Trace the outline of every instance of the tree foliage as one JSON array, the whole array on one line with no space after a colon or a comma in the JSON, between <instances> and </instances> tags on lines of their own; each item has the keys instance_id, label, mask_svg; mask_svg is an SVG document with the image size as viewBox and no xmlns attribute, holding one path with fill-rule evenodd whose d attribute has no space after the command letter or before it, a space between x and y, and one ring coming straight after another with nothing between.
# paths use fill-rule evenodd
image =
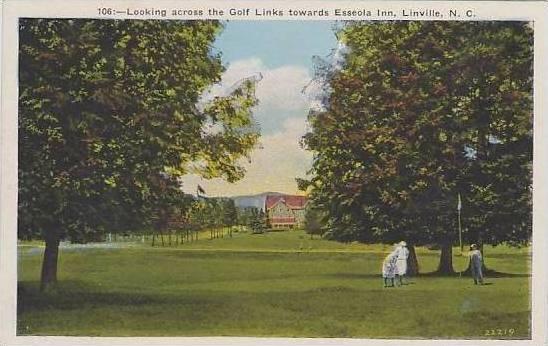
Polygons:
<instances>
[{"instance_id":1,"label":"tree foliage","mask_svg":"<svg viewBox=\"0 0 548 346\"><path fill-rule=\"evenodd\" d=\"M228 95L222 95L201 106L202 95L215 83L219 82L223 68L220 55L213 52L212 43L222 28L218 21L155 21L69 19L22 19L20 23L19 114L19 236L40 234L54 248L62 237L74 238L85 232L95 233L107 230L133 229L156 222L165 222L170 207L183 200L178 177L189 172L236 181L245 173L238 160L248 155L257 142L259 134L250 110L257 102L254 96L254 81L248 80L240 84Z\"/></svg>"},{"instance_id":2,"label":"tree foliage","mask_svg":"<svg viewBox=\"0 0 548 346\"><path fill-rule=\"evenodd\" d=\"M481 233L483 240L495 244L505 241L522 242L529 240L531 232L532 100L532 30L526 22L399 22L359 22L347 24L337 34L347 48L342 66L327 66L319 71L320 76L329 86L323 101L324 109L309 114L311 131L304 136L304 145L314 152L312 179L305 184L310 189L313 201L327 213L328 236L340 240L382 241L389 242L405 239L413 244L440 243L450 247L457 233L456 219L457 193L463 196L463 216L469 241L476 241Z\"/></svg>"},{"instance_id":3,"label":"tree foliage","mask_svg":"<svg viewBox=\"0 0 548 346\"><path fill-rule=\"evenodd\" d=\"M192 228L198 230L210 228L231 227L237 224L238 220L237 215L237 210L233 199L227 198L199 198L194 200L191 208L188 214L188 222Z\"/></svg>"},{"instance_id":4,"label":"tree foliage","mask_svg":"<svg viewBox=\"0 0 548 346\"><path fill-rule=\"evenodd\" d=\"M322 209L314 207L311 203L307 203L305 210L304 227L305 232L311 235L311 239L315 235L323 236L325 232L325 224L324 220L326 217L325 213Z\"/></svg>"},{"instance_id":5,"label":"tree foliage","mask_svg":"<svg viewBox=\"0 0 548 346\"><path fill-rule=\"evenodd\" d=\"M257 234L262 234L267 232L268 228L267 219L266 215L262 209L254 208L250 208L250 215L247 226L251 229L252 233Z\"/></svg>"}]
</instances>

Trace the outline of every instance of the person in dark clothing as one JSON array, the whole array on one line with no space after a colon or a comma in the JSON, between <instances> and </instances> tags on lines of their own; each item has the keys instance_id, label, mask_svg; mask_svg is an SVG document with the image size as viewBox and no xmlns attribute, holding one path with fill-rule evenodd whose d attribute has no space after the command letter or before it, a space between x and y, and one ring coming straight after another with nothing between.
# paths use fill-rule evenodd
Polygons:
<instances>
[{"instance_id":1,"label":"person in dark clothing","mask_svg":"<svg viewBox=\"0 0 548 346\"><path fill-rule=\"evenodd\" d=\"M481 253L478 248L476 244L472 244L470 248L470 254L469 252L471 273L474 281L474 284L478 284L483 285L483 279L482 266L483 262Z\"/></svg>"}]
</instances>

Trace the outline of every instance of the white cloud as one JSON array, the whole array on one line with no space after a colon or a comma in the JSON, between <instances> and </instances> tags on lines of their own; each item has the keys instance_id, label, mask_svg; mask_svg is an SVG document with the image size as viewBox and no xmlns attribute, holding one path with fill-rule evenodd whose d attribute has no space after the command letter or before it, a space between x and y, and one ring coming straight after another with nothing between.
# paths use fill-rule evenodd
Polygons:
<instances>
[{"instance_id":1,"label":"white cloud","mask_svg":"<svg viewBox=\"0 0 548 346\"><path fill-rule=\"evenodd\" d=\"M229 65L222 77L221 83L211 88L203 97L204 101L210 100L215 96L226 95L233 86L243 79L253 76L263 76L257 86L256 93L259 103L254 112L255 117L261 125L263 133L272 133L281 130L281 125L287 118L298 116L305 117L309 109L310 101L308 97L303 94L303 88L310 83L311 77L307 69L301 66L286 65L276 68L267 68L259 58L251 58L237 61Z\"/></svg>"},{"instance_id":2,"label":"white cloud","mask_svg":"<svg viewBox=\"0 0 548 346\"><path fill-rule=\"evenodd\" d=\"M302 91L305 86L310 83L311 77L305 67L288 65L270 69L265 66L260 59L253 58L233 62L223 75L221 83L213 87L205 97L207 99L219 95L225 95L237 83L244 78L261 74L263 79L258 83L256 94L259 104L253 112L261 127L260 147L251 154L251 161L242 163L248 172L241 181L231 184L221 179L205 180L195 175L189 175L183 178L183 187L186 192L192 193L196 189L196 185L200 184L210 196L230 196L274 191L294 194L298 193L295 177L304 177L311 164L312 155L300 147L300 140L306 131L306 119L311 101Z\"/></svg>"},{"instance_id":3,"label":"white cloud","mask_svg":"<svg viewBox=\"0 0 548 346\"><path fill-rule=\"evenodd\" d=\"M302 90L310 80L310 76L305 68L297 66L285 66L271 70L267 70L263 73L264 78L257 89L257 96L260 101L262 108L275 109L282 111L301 110L308 106L307 100Z\"/></svg>"},{"instance_id":4,"label":"white cloud","mask_svg":"<svg viewBox=\"0 0 548 346\"><path fill-rule=\"evenodd\" d=\"M216 96L223 96L227 94L231 88L241 80L251 76L254 76L261 73L260 71L264 69L260 60L256 58L250 58L252 59L238 61L237 63L230 65L223 75L220 83L213 86L203 95L203 99L209 100Z\"/></svg>"},{"instance_id":5,"label":"white cloud","mask_svg":"<svg viewBox=\"0 0 548 346\"><path fill-rule=\"evenodd\" d=\"M221 179L206 180L194 175L188 175L183 178L183 187L186 192L194 192L198 183L205 189L209 196L230 196L259 193L269 191L281 192L291 194L299 193L295 179L297 177L305 177L307 171L310 167L313 155L300 147L300 140L306 131L305 118L290 118L283 122L283 131L261 137L261 148L255 149L251 156L251 162L243 164L247 171L243 179L235 183L228 183Z\"/></svg>"}]
</instances>

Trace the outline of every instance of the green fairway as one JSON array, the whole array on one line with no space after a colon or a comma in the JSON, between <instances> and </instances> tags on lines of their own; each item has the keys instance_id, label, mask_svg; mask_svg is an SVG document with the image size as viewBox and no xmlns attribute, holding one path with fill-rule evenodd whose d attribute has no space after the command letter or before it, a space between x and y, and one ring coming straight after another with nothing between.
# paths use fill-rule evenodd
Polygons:
<instances>
[{"instance_id":1,"label":"green fairway","mask_svg":"<svg viewBox=\"0 0 548 346\"><path fill-rule=\"evenodd\" d=\"M411 279L409 285L396 288L383 288L380 273L382 259L392 249L388 246L338 243L311 238L299 231L254 235L236 232L233 236L207 241L205 232L199 241L177 247L151 248L150 244L134 243L118 247L62 248L60 255L58 290L43 295L38 292L41 256L41 249L36 243L19 246L19 279L18 334L25 335L161 336L273 336L296 337L361 337L382 338L405 337L479 338L530 338L529 266L530 254L528 248L485 247L486 265L504 274L486 279L488 285L475 287L469 277L438 277L427 274ZM439 253L420 247L417 251L422 273L436 269ZM454 250L455 270L464 270L468 261Z\"/></svg>"}]
</instances>

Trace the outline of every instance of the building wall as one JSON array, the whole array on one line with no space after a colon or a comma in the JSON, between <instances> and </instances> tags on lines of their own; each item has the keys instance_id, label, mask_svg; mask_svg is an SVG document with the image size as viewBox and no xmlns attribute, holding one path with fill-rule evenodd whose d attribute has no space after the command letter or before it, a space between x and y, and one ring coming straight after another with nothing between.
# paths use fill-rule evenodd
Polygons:
<instances>
[{"instance_id":1,"label":"building wall","mask_svg":"<svg viewBox=\"0 0 548 346\"><path fill-rule=\"evenodd\" d=\"M293 212L283 202L279 202L272 208L268 210L268 217L270 224L272 228L289 228L293 226L295 222Z\"/></svg>"},{"instance_id":2,"label":"building wall","mask_svg":"<svg viewBox=\"0 0 548 346\"><path fill-rule=\"evenodd\" d=\"M267 214L270 224L272 228L293 228L296 226L301 228L304 224L304 209L291 209L283 202L278 202L275 206L268 210Z\"/></svg>"},{"instance_id":3,"label":"building wall","mask_svg":"<svg viewBox=\"0 0 548 346\"><path fill-rule=\"evenodd\" d=\"M297 209L293 210L298 227L302 227L304 226L305 214L305 210L304 208L302 209Z\"/></svg>"}]
</instances>

